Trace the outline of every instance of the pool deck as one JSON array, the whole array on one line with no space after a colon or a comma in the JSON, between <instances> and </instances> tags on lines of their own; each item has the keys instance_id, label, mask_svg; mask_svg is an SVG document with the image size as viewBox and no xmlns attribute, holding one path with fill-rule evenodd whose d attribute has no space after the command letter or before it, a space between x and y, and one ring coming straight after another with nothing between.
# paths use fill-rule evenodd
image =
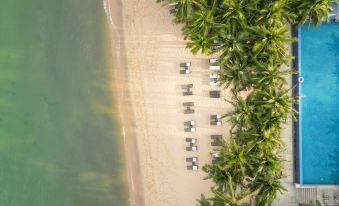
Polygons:
<instances>
[{"instance_id":1,"label":"pool deck","mask_svg":"<svg viewBox=\"0 0 339 206\"><path fill-rule=\"evenodd\" d=\"M283 130L282 131L281 136L285 145L285 151L281 154L286 161L284 165L284 173L283 184L287 191L281 195L273 202L272 206L297 206L296 197L295 179L294 176L295 174L294 169L295 155L294 157L295 151L294 146L295 144L293 131L294 131L293 123L290 117L287 124L283 126ZM292 76L288 76L286 79L289 87L292 87L293 82L292 80ZM282 67L282 69L285 70L292 68L292 61L291 65ZM288 50L292 53L292 44L288 45ZM290 94L292 96L292 90Z\"/></svg>"}]
</instances>

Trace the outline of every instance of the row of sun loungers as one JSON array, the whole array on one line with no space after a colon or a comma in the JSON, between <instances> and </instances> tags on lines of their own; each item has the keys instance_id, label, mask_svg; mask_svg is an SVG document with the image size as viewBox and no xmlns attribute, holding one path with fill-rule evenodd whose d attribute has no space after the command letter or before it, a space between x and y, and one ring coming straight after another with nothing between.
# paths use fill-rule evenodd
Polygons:
<instances>
[{"instance_id":1,"label":"row of sun loungers","mask_svg":"<svg viewBox=\"0 0 339 206\"><path fill-rule=\"evenodd\" d=\"M210 124L213 125L221 126L222 125L221 116L222 115L210 115Z\"/></svg>"},{"instance_id":2,"label":"row of sun loungers","mask_svg":"<svg viewBox=\"0 0 339 206\"><path fill-rule=\"evenodd\" d=\"M188 170L194 170L194 171L198 170L199 167L197 161L198 163L198 158L196 157L187 157L186 160L187 164L188 162L189 164L187 167ZM185 138L185 142L189 144L188 145L185 150L190 152L192 151L196 151L198 150L198 146L196 145L197 141L197 139L193 138Z\"/></svg>"},{"instance_id":3,"label":"row of sun loungers","mask_svg":"<svg viewBox=\"0 0 339 206\"><path fill-rule=\"evenodd\" d=\"M210 85L218 85L220 76L220 75L214 71L220 71L220 66L217 66L217 58L213 58L209 60L210 64L209 70L213 71L216 73L212 73L209 75L210 81ZM193 152L198 150L197 142L197 138L185 138L186 146L186 151ZM199 169L198 161L198 157L187 157L186 160L188 170L193 170L195 171ZM184 122L184 132L196 132L196 124L194 120ZM184 108L184 114L192 114L195 112L194 108L194 102L183 102L182 105ZM185 84L180 86L183 91L183 96L188 96L193 95L192 89L194 84ZM192 66L190 62L180 63L180 74L188 74L191 72L188 67ZM221 115L210 115L210 124L219 126L222 125L221 119ZM220 146L220 142L222 138L222 135L211 135L211 146L215 147L216 146ZM220 98L220 91L216 90L211 90L209 93L210 98ZM217 153L212 154L213 161L215 161L219 154Z\"/></svg>"},{"instance_id":4,"label":"row of sun loungers","mask_svg":"<svg viewBox=\"0 0 339 206\"><path fill-rule=\"evenodd\" d=\"M199 168L198 162L198 158L196 157L187 157L186 160L187 166L187 170L197 171ZM197 143L197 139L193 138L185 138L186 146L186 151L191 152L197 151L198 149ZM185 121L184 124L184 131L187 132L196 132L195 123L194 119L189 121ZM194 107L194 102L183 102L182 105L184 108L184 114L192 114L196 111L192 108ZM185 84L181 86L183 96L188 96L193 95L192 88L193 88L193 84ZM191 72L190 70L191 62L182 62L184 63L180 63L180 74L190 74Z\"/></svg>"},{"instance_id":5,"label":"row of sun loungers","mask_svg":"<svg viewBox=\"0 0 339 206\"><path fill-rule=\"evenodd\" d=\"M326 203L330 201L330 199L331 199L329 194L327 193L323 193L323 201ZM333 194L333 200L337 203L339 203L339 193L335 193L337 194Z\"/></svg>"},{"instance_id":6,"label":"row of sun loungers","mask_svg":"<svg viewBox=\"0 0 339 206\"><path fill-rule=\"evenodd\" d=\"M218 73L214 73L220 71L221 67L219 65L215 65L218 63L218 59L216 58L212 58L208 60L211 65L209 66L209 70L213 72L213 73L209 74L210 81L210 85L212 86L216 86L220 84L219 83L220 76ZM218 114L216 115L210 115L210 124L213 125L219 126L222 125L221 117L222 116ZM221 135L211 135L211 146L216 147L216 146L220 146L220 141L222 140L223 136ZM216 90L213 90L209 92L210 99L211 98L220 98L220 91ZM211 154L212 158L212 164L215 164L219 156L219 152L215 152Z\"/></svg>"}]
</instances>

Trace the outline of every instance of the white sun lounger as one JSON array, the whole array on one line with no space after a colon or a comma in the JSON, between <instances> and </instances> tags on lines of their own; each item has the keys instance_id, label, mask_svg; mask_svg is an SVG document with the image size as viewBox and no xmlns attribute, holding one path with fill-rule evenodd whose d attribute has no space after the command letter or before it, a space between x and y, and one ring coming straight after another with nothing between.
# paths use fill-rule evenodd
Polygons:
<instances>
[{"instance_id":1,"label":"white sun lounger","mask_svg":"<svg viewBox=\"0 0 339 206\"><path fill-rule=\"evenodd\" d=\"M197 166L199 165L191 165L186 167L188 168L186 169L190 170L197 171L199 167Z\"/></svg>"},{"instance_id":2,"label":"white sun lounger","mask_svg":"<svg viewBox=\"0 0 339 206\"><path fill-rule=\"evenodd\" d=\"M188 146L190 147L186 147L186 151L197 151L198 149L198 147L196 146Z\"/></svg>"},{"instance_id":3,"label":"white sun lounger","mask_svg":"<svg viewBox=\"0 0 339 206\"><path fill-rule=\"evenodd\" d=\"M210 58L209 61L210 64L214 64L217 63L218 59L216 58Z\"/></svg>"},{"instance_id":4,"label":"white sun lounger","mask_svg":"<svg viewBox=\"0 0 339 206\"><path fill-rule=\"evenodd\" d=\"M209 69L212 71L219 71L220 70L220 66L209 66Z\"/></svg>"},{"instance_id":5,"label":"white sun lounger","mask_svg":"<svg viewBox=\"0 0 339 206\"><path fill-rule=\"evenodd\" d=\"M193 138L186 138L186 140L185 138L186 142L193 143L193 144L197 142L197 139Z\"/></svg>"},{"instance_id":6,"label":"white sun lounger","mask_svg":"<svg viewBox=\"0 0 339 206\"><path fill-rule=\"evenodd\" d=\"M191 66L191 62L182 62L184 63L180 63L180 67L187 67Z\"/></svg>"},{"instance_id":7,"label":"white sun lounger","mask_svg":"<svg viewBox=\"0 0 339 206\"><path fill-rule=\"evenodd\" d=\"M194 127L187 127L189 128L185 128L184 131L187 132L195 132L196 130L196 128Z\"/></svg>"},{"instance_id":8,"label":"white sun lounger","mask_svg":"<svg viewBox=\"0 0 339 206\"><path fill-rule=\"evenodd\" d=\"M213 158L216 158L220 156L219 152L215 152L211 154Z\"/></svg>"},{"instance_id":9,"label":"white sun lounger","mask_svg":"<svg viewBox=\"0 0 339 206\"><path fill-rule=\"evenodd\" d=\"M212 79L216 79L220 78L220 75L215 73L211 74L208 76Z\"/></svg>"},{"instance_id":10,"label":"white sun lounger","mask_svg":"<svg viewBox=\"0 0 339 206\"><path fill-rule=\"evenodd\" d=\"M189 121L184 122L184 125L189 126L191 126L195 125L195 121L193 120Z\"/></svg>"},{"instance_id":11,"label":"white sun lounger","mask_svg":"<svg viewBox=\"0 0 339 206\"><path fill-rule=\"evenodd\" d=\"M197 162L198 161L198 157L187 157L186 160L186 162Z\"/></svg>"},{"instance_id":12,"label":"white sun lounger","mask_svg":"<svg viewBox=\"0 0 339 206\"><path fill-rule=\"evenodd\" d=\"M180 70L180 74L189 74L192 72L187 68L189 67L185 67L185 69Z\"/></svg>"}]
</instances>

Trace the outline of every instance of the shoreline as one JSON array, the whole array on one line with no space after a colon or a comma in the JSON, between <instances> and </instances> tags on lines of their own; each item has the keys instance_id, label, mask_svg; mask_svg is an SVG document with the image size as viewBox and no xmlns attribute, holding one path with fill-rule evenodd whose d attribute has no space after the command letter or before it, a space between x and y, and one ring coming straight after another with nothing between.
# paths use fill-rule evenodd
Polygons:
<instances>
[{"instance_id":1,"label":"shoreline","mask_svg":"<svg viewBox=\"0 0 339 206\"><path fill-rule=\"evenodd\" d=\"M142 188L142 179L140 175L140 167L135 134L130 122L134 120L133 114L130 110L131 106L130 95L128 80L128 70L126 57L123 54L125 50L123 29L123 24L122 9L113 9L116 8L122 8L122 0L107 0L107 7L109 14L106 13L109 23L109 36L111 45L113 62L113 78L112 91L116 97L118 112L119 116L118 120L120 128L120 135L123 139L123 148L125 171L125 180L127 183L129 206L145 206L144 202ZM113 10L114 16L111 15Z\"/></svg>"},{"instance_id":2,"label":"shoreline","mask_svg":"<svg viewBox=\"0 0 339 206\"><path fill-rule=\"evenodd\" d=\"M212 150L210 134L223 134L226 139L229 133L229 126L217 127L210 125L210 114L223 114L231 110L232 106L225 103L223 99L231 96L229 91L222 91L221 99L212 99L208 96L208 92L219 88L209 85L208 57L201 55L193 55L185 46L185 42L181 33L181 26L174 24L167 8L148 0L110 0L110 7L112 18L110 28L114 70L114 81L112 87L118 104L119 120L124 141L124 149L126 168L126 180L128 184L130 206L173 206L196 205L198 199L202 193L210 197L212 181L202 179L207 175L200 169L207 163L211 163L212 158L210 154ZM193 156L199 157L199 171L188 171L185 158ZM199 150L195 152L186 152L185 137L197 138ZM183 122L191 119L197 121L197 133L186 133L183 129ZM187 83L194 83L194 96L183 97L179 86ZM196 113L184 116L181 104L186 101L194 101ZM186 61L192 62L192 75L180 75L178 65Z\"/></svg>"}]
</instances>

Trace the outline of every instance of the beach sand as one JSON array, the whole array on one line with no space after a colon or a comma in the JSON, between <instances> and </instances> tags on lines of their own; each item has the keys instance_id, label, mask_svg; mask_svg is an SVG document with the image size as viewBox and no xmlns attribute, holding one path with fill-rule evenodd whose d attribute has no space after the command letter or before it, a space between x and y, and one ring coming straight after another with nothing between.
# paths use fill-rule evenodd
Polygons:
<instances>
[{"instance_id":1,"label":"beach sand","mask_svg":"<svg viewBox=\"0 0 339 206\"><path fill-rule=\"evenodd\" d=\"M215 134L222 134L227 138L230 128L225 122L221 127L210 125L210 114L224 114L231 110L231 106L222 99L231 97L229 92L223 90L221 99L211 99L207 93L211 90L221 90L216 86L209 86L208 58L200 55L193 55L187 50L181 32L181 26L173 23L167 7L162 7L153 0L110 0L109 4L112 17L111 33L114 67L114 91L117 91L121 123L125 149L125 157L130 196L130 205L137 206L141 205L150 206L183 206L196 205L196 201L202 192L209 197L210 193L211 180L202 180L206 175L200 168L205 164L211 162L210 152L212 151L210 135ZM185 157L197 156L199 160L199 171L187 171ZM179 62L192 61L192 73L188 75L179 75ZM198 151L188 153L186 149L185 137L197 138ZM183 121L195 120L197 132L193 133L185 133ZM195 103L195 114L183 114L184 108L181 104L186 101L191 101ZM183 96L179 85L193 83L193 96Z\"/></svg>"}]
</instances>

